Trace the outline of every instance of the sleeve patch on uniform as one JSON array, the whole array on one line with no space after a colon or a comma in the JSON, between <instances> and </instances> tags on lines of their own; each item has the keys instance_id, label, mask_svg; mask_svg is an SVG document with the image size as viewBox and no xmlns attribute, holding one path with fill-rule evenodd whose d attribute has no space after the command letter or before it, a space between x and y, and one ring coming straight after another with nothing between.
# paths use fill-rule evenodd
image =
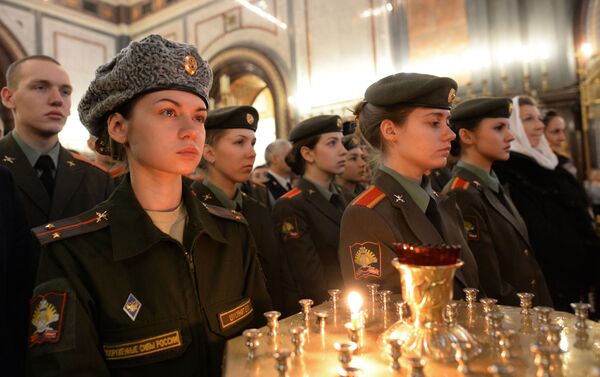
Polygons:
<instances>
[{"instance_id":1,"label":"sleeve patch on uniform","mask_svg":"<svg viewBox=\"0 0 600 377\"><path fill-rule=\"evenodd\" d=\"M355 279L360 279L372 277L381 277L381 247L379 242L366 242L362 243L355 243L350 246L349 249L353 264L354 275Z\"/></svg>"},{"instance_id":2,"label":"sleeve patch on uniform","mask_svg":"<svg viewBox=\"0 0 600 377\"><path fill-rule=\"evenodd\" d=\"M474 216L464 216L464 225L467 235L468 240L479 240L480 238L478 221L476 217Z\"/></svg>"},{"instance_id":3,"label":"sleeve patch on uniform","mask_svg":"<svg viewBox=\"0 0 600 377\"><path fill-rule=\"evenodd\" d=\"M181 335L179 330L169 332L148 338L114 344L103 344L103 350L107 360L116 360L127 359L144 356L181 347L183 344Z\"/></svg>"},{"instance_id":4,"label":"sleeve patch on uniform","mask_svg":"<svg viewBox=\"0 0 600 377\"><path fill-rule=\"evenodd\" d=\"M45 343L58 343L61 339L63 320L66 304L67 292L47 292L47 293L36 295L31 302L32 311L30 331L29 344L29 348Z\"/></svg>"},{"instance_id":5,"label":"sleeve patch on uniform","mask_svg":"<svg viewBox=\"0 0 600 377\"><path fill-rule=\"evenodd\" d=\"M229 327L235 324L245 318L253 312L253 307L250 298L236 307L230 310L225 311L218 314L221 330L224 330Z\"/></svg>"},{"instance_id":6,"label":"sleeve patch on uniform","mask_svg":"<svg viewBox=\"0 0 600 377\"><path fill-rule=\"evenodd\" d=\"M294 217L289 217L284 219L281 228L281 232L283 236L284 240L296 239L300 237L300 231L298 225L297 219Z\"/></svg>"}]
</instances>

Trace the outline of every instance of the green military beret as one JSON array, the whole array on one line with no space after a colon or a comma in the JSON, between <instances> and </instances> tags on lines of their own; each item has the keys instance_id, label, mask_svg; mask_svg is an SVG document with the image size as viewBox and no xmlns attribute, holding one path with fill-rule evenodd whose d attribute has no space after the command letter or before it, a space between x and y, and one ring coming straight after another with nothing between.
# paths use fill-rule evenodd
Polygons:
<instances>
[{"instance_id":1,"label":"green military beret","mask_svg":"<svg viewBox=\"0 0 600 377\"><path fill-rule=\"evenodd\" d=\"M132 42L118 53L110 62L99 67L96 71L96 75L80 102L78 108L81 121L91 134L97 136L101 135L106 126L105 117L119 106L132 99L142 94L160 90L174 89L186 91L198 95L208 105L209 92L212 82L212 72L207 62L202 59L194 46L167 40L158 35L150 35L139 41Z\"/></svg>"},{"instance_id":2,"label":"green military beret","mask_svg":"<svg viewBox=\"0 0 600 377\"><path fill-rule=\"evenodd\" d=\"M301 122L292 129L289 135L289 140L293 143L306 138L317 135L330 132L342 132L343 122L339 116L335 115L320 115L305 120Z\"/></svg>"},{"instance_id":3,"label":"green military beret","mask_svg":"<svg viewBox=\"0 0 600 377\"><path fill-rule=\"evenodd\" d=\"M512 100L507 97L480 97L462 102L454 107L451 111L451 116L450 120L451 124L472 120L479 120L485 118L509 118L512 110Z\"/></svg>"},{"instance_id":4,"label":"green military beret","mask_svg":"<svg viewBox=\"0 0 600 377\"><path fill-rule=\"evenodd\" d=\"M359 146L359 143L357 143L356 136L353 134L348 134L343 137L342 142L343 145L347 151L349 151Z\"/></svg>"},{"instance_id":5,"label":"green military beret","mask_svg":"<svg viewBox=\"0 0 600 377\"><path fill-rule=\"evenodd\" d=\"M397 74L388 76L376 82L368 87L365 93L365 101L376 106L386 106L403 104L414 106L447 109L449 110L456 95L457 84L453 79L446 77L439 77L427 74L411 73L399 73Z\"/></svg>"},{"instance_id":6,"label":"green military beret","mask_svg":"<svg viewBox=\"0 0 600 377\"><path fill-rule=\"evenodd\" d=\"M230 107L226 107L213 110L208 112L207 119L205 123L205 130L218 129L226 129L241 128L250 129L256 132L259 115L256 109L251 106L234 106Z\"/></svg>"}]
</instances>

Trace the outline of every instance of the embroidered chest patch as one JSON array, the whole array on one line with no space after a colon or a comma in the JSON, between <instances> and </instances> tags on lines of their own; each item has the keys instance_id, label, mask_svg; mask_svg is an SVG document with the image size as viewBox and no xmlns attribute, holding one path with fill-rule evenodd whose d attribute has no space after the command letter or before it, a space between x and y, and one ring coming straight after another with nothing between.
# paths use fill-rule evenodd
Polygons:
<instances>
[{"instance_id":1,"label":"embroidered chest patch","mask_svg":"<svg viewBox=\"0 0 600 377\"><path fill-rule=\"evenodd\" d=\"M300 234L297 219L294 217L289 217L284 219L281 228L281 232L283 236L284 240L295 239L299 238Z\"/></svg>"},{"instance_id":2,"label":"embroidered chest patch","mask_svg":"<svg viewBox=\"0 0 600 377\"><path fill-rule=\"evenodd\" d=\"M349 249L353 264L354 275L355 279L360 279L372 277L381 277L381 245L377 242L366 242L362 243L355 243L350 246Z\"/></svg>"},{"instance_id":3,"label":"embroidered chest patch","mask_svg":"<svg viewBox=\"0 0 600 377\"><path fill-rule=\"evenodd\" d=\"M46 343L59 343L62 331L63 317L65 310L67 296L67 292L48 292L34 297L31 302L33 310L31 320L31 331L29 339L29 347Z\"/></svg>"},{"instance_id":4,"label":"embroidered chest patch","mask_svg":"<svg viewBox=\"0 0 600 377\"><path fill-rule=\"evenodd\" d=\"M472 216L464 216L464 225L468 240L479 240L480 238L478 222L476 217Z\"/></svg>"}]
</instances>

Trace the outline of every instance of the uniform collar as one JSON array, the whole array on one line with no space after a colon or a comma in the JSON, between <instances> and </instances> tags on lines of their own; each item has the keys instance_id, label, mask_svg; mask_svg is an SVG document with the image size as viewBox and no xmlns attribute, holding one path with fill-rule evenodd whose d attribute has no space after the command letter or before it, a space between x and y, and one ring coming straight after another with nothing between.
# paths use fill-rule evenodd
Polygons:
<instances>
[{"instance_id":1,"label":"uniform collar","mask_svg":"<svg viewBox=\"0 0 600 377\"><path fill-rule=\"evenodd\" d=\"M43 154L32 147L28 144L21 138L16 130L14 130L10 133L13 135L15 141L23 152L32 166L35 166L39 157ZM51 158L56 168L58 165L60 149L60 144L58 141L53 148L46 154Z\"/></svg>"},{"instance_id":2,"label":"uniform collar","mask_svg":"<svg viewBox=\"0 0 600 377\"><path fill-rule=\"evenodd\" d=\"M275 173L271 170L269 168L268 173L283 187L287 187L287 185L291 183L289 179L290 178L286 178Z\"/></svg>"},{"instance_id":3,"label":"uniform collar","mask_svg":"<svg viewBox=\"0 0 600 377\"><path fill-rule=\"evenodd\" d=\"M332 183L330 183L329 189L326 188L316 183L305 176L302 178L312 184L321 195L328 201L330 201L332 196L335 194L339 195L339 191L337 189L336 185Z\"/></svg>"},{"instance_id":4,"label":"uniform collar","mask_svg":"<svg viewBox=\"0 0 600 377\"><path fill-rule=\"evenodd\" d=\"M129 175L127 175L104 204L108 209L112 240L113 259L117 261L133 257L146 251L161 241L170 240L176 242L158 229L153 223L151 219L141 206L132 189ZM205 233L217 242L228 243L217 227L211 216L198 199L194 197L188 189L183 184L182 199L188 213L188 220L184 233L184 246L189 249L197 235ZM131 224L135 224L136 228L134 233L131 228Z\"/></svg>"},{"instance_id":5,"label":"uniform collar","mask_svg":"<svg viewBox=\"0 0 600 377\"><path fill-rule=\"evenodd\" d=\"M236 189L236 193L233 199L229 199L225 193L222 189L215 185L206 177L202 182L215 196L218 201L226 208L231 210L235 210L243 208L243 200L240 188Z\"/></svg>"},{"instance_id":6,"label":"uniform collar","mask_svg":"<svg viewBox=\"0 0 600 377\"><path fill-rule=\"evenodd\" d=\"M427 176L423 176L421 185L408 178L403 176L394 170L386 166L382 166L379 168L382 172L386 173L392 177L405 189L407 193L415 203L424 213L426 210L430 200L434 200L434 193L429 180Z\"/></svg>"},{"instance_id":7,"label":"uniform collar","mask_svg":"<svg viewBox=\"0 0 600 377\"><path fill-rule=\"evenodd\" d=\"M466 162L460 159L455 166L460 167L469 171L479 178L483 184L489 188L496 193L498 193L500 185L499 180L495 173L492 171L488 172L481 168L472 164Z\"/></svg>"}]
</instances>

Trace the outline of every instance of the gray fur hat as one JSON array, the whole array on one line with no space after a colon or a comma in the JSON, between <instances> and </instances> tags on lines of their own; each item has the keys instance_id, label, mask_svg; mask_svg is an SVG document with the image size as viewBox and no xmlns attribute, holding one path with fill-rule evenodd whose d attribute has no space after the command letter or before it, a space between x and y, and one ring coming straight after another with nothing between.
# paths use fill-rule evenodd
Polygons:
<instances>
[{"instance_id":1,"label":"gray fur hat","mask_svg":"<svg viewBox=\"0 0 600 377\"><path fill-rule=\"evenodd\" d=\"M96 71L96 75L79 103L78 109L81 121L92 135L101 136L106 126L106 116L126 102L140 95L158 90L173 89L186 91L197 95L202 98L208 107L209 90L212 84L212 72L207 62L203 60L194 46L168 40L158 35L149 35L138 42L133 41L116 55L110 62L99 67Z\"/></svg>"}]
</instances>

